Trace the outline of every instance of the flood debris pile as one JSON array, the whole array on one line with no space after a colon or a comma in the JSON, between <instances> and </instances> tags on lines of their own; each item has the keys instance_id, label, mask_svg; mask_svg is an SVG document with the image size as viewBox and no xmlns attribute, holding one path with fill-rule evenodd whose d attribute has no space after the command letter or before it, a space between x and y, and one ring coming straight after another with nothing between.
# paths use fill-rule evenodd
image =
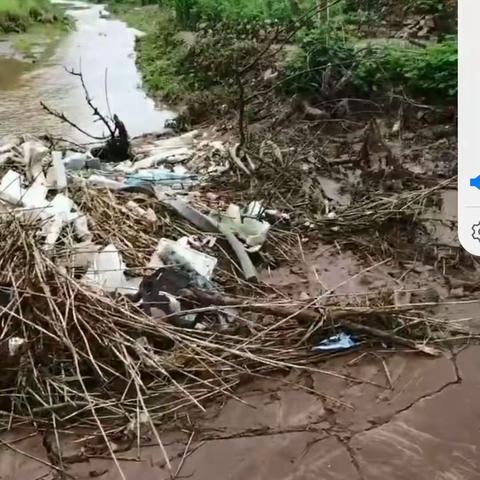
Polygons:
<instances>
[{"instance_id":1,"label":"flood debris pile","mask_svg":"<svg viewBox=\"0 0 480 480\"><path fill-rule=\"evenodd\" d=\"M216 195L239 204L247 204L261 198L268 212L276 212L275 218L270 217L270 222L277 226L289 225L287 229L328 242L335 242L371 258L389 253L402 260L415 258L430 261L435 258L448 258L450 263L455 263L459 251L457 242L432 241L431 234L436 227L425 221L441 203L442 192L454 188L455 182L456 149L454 129L445 128L438 139L433 137L434 125L424 128L425 132L414 137L410 128L399 126L399 122L380 114L373 118L353 113L346 118L339 118L328 121L306 121L300 117L291 118L294 124L286 128L277 128L269 122L251 127L252 133L248 151L237 146L229 149L220 144L199 162L211 176L204 192L214 190ZM433 223L440 224L444 221L437 217ZM416 243L416 252L412 252L411 243ZM189 167L196 169L195 163L189 162ZM418 113L409 115L415 119Z\"/></svg>"},{"instance_id":2,"label":"flood debris pile","mask_svg":"<svg viewBox=\"0 0 480 480\"><path fill-rule=\"evenodd\" d=\"M57 152L32 137L5 139L0 148L0 250L0 345L2 372L0 408L5 424L35 421L41 429L81 424L96 430L104 446L111 434L129 444L136 437L130 426L140 419L150 425L166 422L184 408L203 410L206 403L217 395L230 395L243 378L294 367L316 370L315 362L338 350L379 345L383 348L403 348L435 356L442 341L455 333L427 309L432 305L399 305L390 291L355 303L343 304L330 292L315 298L294 299L279 295L257 280L262 255L274 256L277 263L295 258L291 240L298 239L293 213L270 208L269 202L229 200L223 193L206 192L206 186L226 173L243 177L254 168L254 161L234 147L197 138L196 133L155 140L137 145L135 159L116 164L93 161L89 152ZM357 222L366 212L348 218L350 223ZM336 219L337 232L341 233L342 217ZM379 213L378 204L370 207Z\"/></svg>"}]
</instances>

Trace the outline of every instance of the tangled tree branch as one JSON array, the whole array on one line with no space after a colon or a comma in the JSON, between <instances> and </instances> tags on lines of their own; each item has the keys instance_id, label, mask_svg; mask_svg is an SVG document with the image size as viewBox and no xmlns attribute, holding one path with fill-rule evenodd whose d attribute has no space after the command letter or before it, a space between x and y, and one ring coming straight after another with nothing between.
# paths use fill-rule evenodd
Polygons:
<instances>
[{"instance_id":1,"label":"tangled tree branch","mask_svg":"<svg viewBox=\"0 0 480 480\"><path fill-rule=\"evenodd\" d=\"M71 75L79 78L82 88L84 92L86 101L96 120L101 122L108 130L109 136L96 136L91 134L79 126L67 117L64 113L47 106L44 102L40 102L43 109L53 116L66 123L90 138L105 142L102 146L95 149L95 153L99 158L120 161L130 157L130 143L128 133L124 124L116 114L112 116L105 116L95 105L86 85L82 70L77 71L73 69L64 68L66 72ZM107 105L109 109L107 89L106 78L105 81L105 89L107 100Z\"/></svg>"}]
</instances>

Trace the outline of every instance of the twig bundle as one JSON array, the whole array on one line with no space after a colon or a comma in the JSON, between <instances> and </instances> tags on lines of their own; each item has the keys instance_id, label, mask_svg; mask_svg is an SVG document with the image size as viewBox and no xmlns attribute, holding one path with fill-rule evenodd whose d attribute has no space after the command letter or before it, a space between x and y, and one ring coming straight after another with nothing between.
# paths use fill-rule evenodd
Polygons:
<instances>
[{"instance_id":1,"label":"twig bundle","mask_svg":"<svg viewBox=\"0 0 480 480\"><path fill-rule=\"evenodd\" d=\"M126 300L93 292L53 263L41 248L36 232L39 226L26 224L11 216L1 218L0 244L4 246L0 261L1 283L3 291L10 289L10 300L1 309L1 341L4 346L13 337L21 337L25 342L13 356L3 349L7 367L4 377L1 409L10 420L30 418L38 422L65 424L76 422L105 431L122 427L135 419L140 411L153 422L163 421L179 410L193 406L202 411L205 401L217 395L232 394L232 389L245 374L265 373L270 370L294 367L316 369L312 366L311 345L314 338L324 337L341 326L342 314L328 315L326 310L317 311L311 310L313 303L267 305L262 309L252 303L238 303L236 316L240 326L233 332L205 332L179 329L165 321L148 318ZM366 318L385 331L400 328L410 336L426 335L424 326L427 321L421 314L385 307L353 310L357 323ZM205 315L227 307L221 305L211 306L199 307L198 313ZM432 321L426 332L441 331L446 326ZM307 310L311 312L307 323L300 313ZM345 318L351 318L352 311L345 313ZM411 330L410 323L418 326Z\"/></svg>"}]
</instances>

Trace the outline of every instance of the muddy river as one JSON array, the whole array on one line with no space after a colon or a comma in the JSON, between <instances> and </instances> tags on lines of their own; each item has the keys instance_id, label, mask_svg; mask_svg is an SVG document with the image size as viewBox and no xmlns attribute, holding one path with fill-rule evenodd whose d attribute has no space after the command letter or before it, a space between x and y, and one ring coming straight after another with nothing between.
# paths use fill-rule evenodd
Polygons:
<instances>
[{"instance_id":1,"label":"muddy river","mask_svg":"<svg viewBox=\"0 0 480 480\"><path fill-rule=\"evenodd\" d=\"M75 19L75 28L64 36L54 47L51 55L34 66L10 53L7 42L0 42L4 46L0 50L0 137L6 134L27 132L38 135L46 132L80 141L88 141L89 139L45 112L40 105L41 100L56 110L62 112L85 130L96 135L103 133L102 125L95 123L80 85L79 79L66 73L64 68L82 69L91 96L102 111L108 112L107 97L111 113L116 113L125 123L131 135L161 130L166 119L173 117L173 113L166 108L155 106L154 102L142 89L140 75L135 65L134 39L141 33L128 27L124 22L103 16L104 7L79 1L60 1L55 2L64 4L68 14Z\"/></svg>"}]
</instances>

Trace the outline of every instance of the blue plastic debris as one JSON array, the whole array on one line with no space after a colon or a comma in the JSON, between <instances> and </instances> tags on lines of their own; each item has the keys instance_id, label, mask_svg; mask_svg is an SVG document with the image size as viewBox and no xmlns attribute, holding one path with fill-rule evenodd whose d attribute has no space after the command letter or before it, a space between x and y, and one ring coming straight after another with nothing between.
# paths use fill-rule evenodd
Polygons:
<instances>
[{"instance_id":1,"label":"blue plastic debris","mask_svg":"<svg viewBox=\"0 0 480 480\"><path fill-rule=\"evenodd\" d=\"M471 178L470 181L470 186L474 187L478 189L480 189L480 175L475 178Z\"/></svg>"},{"instance_id":2,"label":"blue plastic debris","mask_svg":"<svg viewBox=\"0 0 480 480\"><path fill-rule=\"evenodd\" d=\"M142 170L134 174L128 175L125 181L125 184L132 186L147 184L162 184L166 185L195 183L198 179L197 175L189 173L185 171L172 171L162 168L157 168L159 169Z\"/></svg>"},{"instance_id":3,"label":"blue plastic debris","mask_svg":"<svg viewBox=\"0 0 480 480\"><path fill-rule=\"evenodd\" d=\"M332 351L345 350L353 347L359 344L351 336L343 332L341 332L338 334L330 337L320 342L319 344L312 348L312 351L318 352L327 351Z\"/></svg>"}]
</instances>

